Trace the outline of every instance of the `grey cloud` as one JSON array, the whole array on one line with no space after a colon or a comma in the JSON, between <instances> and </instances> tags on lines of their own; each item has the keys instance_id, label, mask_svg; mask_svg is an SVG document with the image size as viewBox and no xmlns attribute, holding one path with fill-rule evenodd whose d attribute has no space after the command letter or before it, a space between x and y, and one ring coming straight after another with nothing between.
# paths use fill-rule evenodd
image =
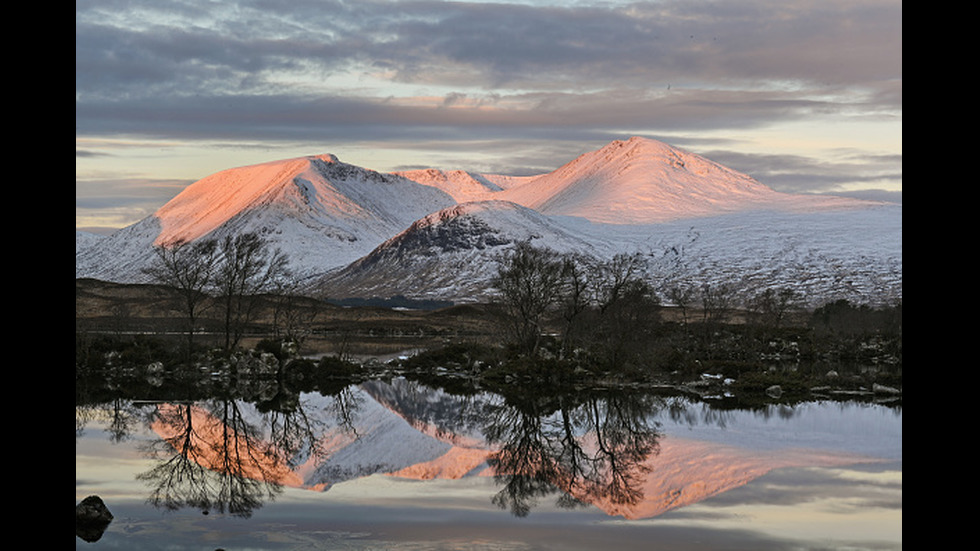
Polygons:
<instances>
[{"instance_id":1,"label":"grey cloud","mask_svg":"<svg viewBox=\"0 0 980 551\"><path fill-rule=\"evenodd\" d=\"M143 18L152 21L132 31L112 20L93 22L83 15L76 28L77 74L105 74L157 81L171 75L176 83L209 76L211 81L306 64L327 72L356 63L390 69L405 82L473 82L484 87L507 85L541 90L561 86L610 88L617 82L635 86L674 81L717 87L726 82L766 79L799 80L824 84L886 81L901 77L901 5L891 2L850 3L820 2L806 4L759 0L744 2L671 2L641 3L617 9L452 2L359 2L356 9L342 2L290 4L290 11L257 12L267 5L261 2L241 3L240 9L210 14L206 25L166 26L147 13ZM195 21L188 15L175 21ZM96 86L83 78L81 84Z\"/></svg>"},{"instance_id":2,"label":"grey cloud","mask_svg":"<svg viewBox=\"0 0 980 551\"><path fill-rule=\"evenodd\" d=\"M83 221L79 228L104 234L107 229L121 227L142 219L156 211L162 203L172 198L191 182L190 181L157 179L96 179L76 180L76 195L75 200L76 224ZM108 224L109 228L90 225L95 221Z\"/></svg>"},{"instance_id":3,"label":"grey cloud","mask_svg":"<svg viewBox=\"0 0 980 551\"><path fill-rule=\"evenodd\" d=\"M137 132L161 136L233 138L246 134L274 139L304 139L339 132L374 135L379 132L426 131L442 133L463 127L486 131L620 127L627 123L649 125L662 130L748 127L835 109L877 109L869 101L882 98L900 106L900 24L898 28L898 54L879 50L897 47L874 30L896 33L894 25L881 24L901 16L894 3L873 3L862 12L843 4L820 2L802 9L761 1L641 3L618 9L437 2L295 2L285 13L268 2L221 3L226 11L209 13L184 3L154 3L154 11L114 17L91 17L85 3L76 22L76 118L78 133ZM366 89L352 93L336 86L337 74L385 68L400 81L460 87L446 95L444 105L461 106L457 99L480 96L533 102L533 108L458 109L434 112L431 108L400 106L371 97L387 91ZM805 78L834 84L820 90L761 86L762 78L783 79ZM838 68L859 66L860 88L840 91ZM310 70L313 82L303 89L284 84L277 75ZM814 44L824 35L839 40L841 26L851 29L841 43ZM867 85L868 76L880 72L891 79ZM95 3L105 14L113 3ZM490 89L506 83L508 91ZM833 93L840 101L824 102Z\"/></svg>"},{"instance_id":4,"label":"grey cloud","mask_svg":"<svg viewBox=\"0 0 980 551\"><path fill-rule=\"evenodd\" d=\"M743 0L680 0L562 5L424 1L298 0L285 4L271 0L202 3L167 0L137 4L120 0L92 0L76 4L76 136L128 135L163 139L220 140L270 144L279 141L319 143L396 141L448 145L498 138L528 145L503 151L513 171L531 171L559 158L531 142L537 138L584 149L621 136L623 132L681 134L705 130L750 129L780 121L816 120L836 111L866 118L900 119L902 98L901 3L888 0ZM788 189L831 189L840 182L886 172L875 163L821 166L805 159L740 159L733 167ZM380 75L405 88L373 87ZM428 103L405 101L416 94L436 96ZM796 180L791 170L807 171L807 180Z\"/></svg>"},{"instance_id":5,"label":"grey cloud","mask_svg":"<svg viewBox=\"0 0 980 551\"><path fill-rule=\"evenodd\" d=\"M161 196L172 196L188 185L190 181L178 180L124 178L120 179L95 179L76 181L76 207L92 207L102 204L105 198L111 198L114 205L142 205L156 201Z\"/></svg>"},{"instance_id":6,"label":"grey cloud","mask_svg":"<svg viewBox=\"0 0 980 551\"><path fill-rule=\"evenodd\" d=\"M451 62L481 69L487 83L533 86L548 86L547 78L565 84L598 84L596 79L611 78L635 84L672 79L719 84L723 82L769 79L834 84L888 80L901 77L901 5L893 2L759 2L645 2L616 9L510 6L461 3L451 5L439 4L425 17L419 16L388 23L385 28L395 37L386 51L394 59L399 59L398 52L410 52L414 61L422 51L428 64ZM417 63L405 67L425 68Z\"/></svg>"},{"instance_id":7,"label":"grey cloud","mask_svg":"<svg viewBox=\"0 0 980 551\"><path fill-rule=\"evenodd\" d=\"M824 107L818 102L786 98L767 92L682 92L656 97L624 92L614 95L537 94L527 98L529 107L505 109L454 108L466 98L450 95L443 104L425 108L401 105L381 99L336 97L303 98L259 97L198 98L194 101L164 100L147 105L136 102L79 105L76 109L76 125L92 134L141 135L154 138L242 141L286 141L311 143L404 142L417 150L432 142L432 151L451 152L453 148L471 147L475 137L484 143L503 138L505 143L495 164L475 164L461 154L458 165L446 167L524 175L556 168L579 153L622 137L622 128L657 128L659 132L689 133L695 130L744 129L776 118L805 119L813 111ZM889 179L901 182L901 159L847 159L835 163L803 157L738 154L724 149L703 153L710 158L748 174L779 191L827 192L841 190L843 185ZM683 147L683 140L666 139ZM534 140L542 140L547 146L535 145ZM489 151L485 144L478 150Z\"/></svg>"},{"instance_id":8,"label":"grey cloud","mask_svg":"<svg viewBox=\"0 0 980 551\"><path fill-rule=\"evenodd\" d=\"M803 98L789 98L770 92L677 91L667 95L650 95L642 91L624 91L586 94L549 93L502 95L479 99L473 107L445 109L463 103L464 94L448 94L441 103L428 106L407 105L381 98L335 96L257 95L145 98L79 102L76 106L76 128L87 134L129 134L159 137L231 139L249 136L289 140L327 138L372 139L412 132L420 139L458 131L509 137L526 133L585 132L642 126L655 127L662 130L745 128L779 119L788 120L807 117L812 111L824 108L824 104Z\"/></svg>"},{"instance_id":9,"label":"grey cloud","mask_svg":"<svg viewBox=\"0 0 980 551\"><path fill-rule=\"evenodd\" d=\"M705 156L724 165L750 175L764 184L778 191L794 193L829 193L901 203L901 193L873 188L877 182L902 182L901 156L852 156L844 155L836 162L830 162L826 159L817 160L799 155L754 155L722 150L704 152ZM848 193L843 189L856 184L861 184L868 189L855 193Z\"/></svg>"}]
</instances>

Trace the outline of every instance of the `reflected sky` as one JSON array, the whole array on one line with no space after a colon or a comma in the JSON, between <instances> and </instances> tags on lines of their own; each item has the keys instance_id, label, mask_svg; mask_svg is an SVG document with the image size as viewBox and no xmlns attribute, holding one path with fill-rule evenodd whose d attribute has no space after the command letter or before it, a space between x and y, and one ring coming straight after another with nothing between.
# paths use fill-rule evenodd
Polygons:
<instances>
[{"instance_id":1,"label":"reflected sky","mask_svg":"<svg viewBox=\"0 0 980 551\"><path fill-rule=\"evenodd\" d=\"M828 450L869 453L874 460L814 467L785 464L690 504L639 520L626 520L592 505L570 509L557 506L553 495L538 499L529 515L520 518L491 503L500 486L491 475L419 480L379 473L338 482L325 491L287 488L254 511L250 518L191 509L166 512L146 504L147 487L135 478L153 463L142 454L142 447L157 435L140 431L113 445L102 421L89 422L76 439L76 502L91 494L101 495L116 517L101 541L90 545L76 539L78 549L163 549L200 549L202 544L230 549L594 549L601 545L621 549L789 549L849 546L856 549L902 549L901 410L864 405L808 405L795 411L721 412L689 406L680 416L660 416L664 436L660 443L669 456L676 443L698 443L702 451L726 450L739 438L754 456L784 457L785 449ZM710 463L711 454L701 454L700 463ZM768 434L769 448L758 446ZM878 435L869 446L871 432Z\"/></svg>"},{"instance_id":2,"label":"reflected sky","mask_svg":"<svg viewBox=\"0 0 980 551\"><path fill-rule=\"evenodd\" d=\"M689 404L672 414L661 415L662 429L669 434L758 449L785 447L789 446L827 450L843 450L889 460L902 460L902 410L858 402L812 402L788 406L774 405L754 411L718 410L706 404ZM773 439L774 432L780 435Z\"/></svg>"},{"instance_id":3,"label":"reflected sky","mask_svg":"<svg viewBox=\"0 0 980 551\"><path fill-rule=\"evenodd\" d=\"M901 549L901 464L875 467L885 469L875 473L851 469L793 469L777 471L726 494L650 519L627 521L611 517L594 510L559 511L544 503L530 516L519 519L491 505L488 498L495 492L490 478L418 482L377 475L337 485L326 494L290 489L247 519L187 511L164 513L143 505L137 495L130 501L113 500L114 521L100 543L77 545L78 549L199 549L202 542L229 549L376 549L593 550L597 548L634 549L733 549L784 550L806 548ZM867 477L858 485L849 483L859 476Z\"/></svg>"}]
</instances>

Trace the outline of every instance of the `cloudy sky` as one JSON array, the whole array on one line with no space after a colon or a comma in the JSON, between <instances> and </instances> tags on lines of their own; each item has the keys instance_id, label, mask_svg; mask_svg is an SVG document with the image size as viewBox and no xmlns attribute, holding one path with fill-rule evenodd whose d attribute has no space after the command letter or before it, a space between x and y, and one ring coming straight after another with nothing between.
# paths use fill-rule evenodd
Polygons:
<instances>
[{"instance_id":1,"label":"cloudy sky","mask_svg":"<svg viewBox=\"0 0 980 551\"><path fill-rule=\"evenodd\" d=\"M543 173L616 139L645 135L706 156L781 191L836 194L902 201L902 2L898 0L499 0L495 2L423 0L87 0L76 3L76 228L120 228L151 214L188 184L222 169L310 154L333 153L343 161L380 171L428 167L514 174Z\"/></svg>"}]
</instances>

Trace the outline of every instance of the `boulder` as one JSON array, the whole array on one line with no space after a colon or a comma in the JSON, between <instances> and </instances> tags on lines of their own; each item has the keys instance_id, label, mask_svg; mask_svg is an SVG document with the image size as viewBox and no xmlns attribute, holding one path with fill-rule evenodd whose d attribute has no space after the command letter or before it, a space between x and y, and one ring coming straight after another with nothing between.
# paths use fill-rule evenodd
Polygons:
<instances>
[{"instance_id":1,"label":"boulder","mask_svg":"<svg viewBox=\"0 0 980 551\"><path fill-rule=\"evenodd\" d=\"M91 543L100 539L105 529L113 520L113 516L99 496L88 496L76 505L76 535L86 541Z\"/></svg>"}]
</instances>

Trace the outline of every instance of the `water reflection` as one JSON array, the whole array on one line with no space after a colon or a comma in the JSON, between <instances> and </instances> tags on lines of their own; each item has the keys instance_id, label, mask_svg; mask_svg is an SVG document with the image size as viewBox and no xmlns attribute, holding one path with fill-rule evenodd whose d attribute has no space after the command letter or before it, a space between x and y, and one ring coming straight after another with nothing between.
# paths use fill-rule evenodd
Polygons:
<instances>
[{"instance_id":1,"label":"water reflection","mask_svg":"<svg viewBox=\"0 0 980 551\"><path fill-rule=\"evenodd\" d=\"M271 499L281 492L283 482L292 473L284 459L289 450L279 448L273 440L266 441L256 425L245 418L239 401L223 400L202 404L158 404L152 429L161 436L146 447L146 453L156 459L156 466L137 476L150 487L148 502L155 506L172 510L189 507L247 517L267 499Z\"/></svg>"},{"instance_id":2,"label":"water reflection","mask_svg":"<svg viewBox=\"0 0 980 551\"><path fill-rule=\"evenodd\" d=\"M337 381L298 393L281 381L240 381L208 388L162 385L121 392L125 385L82 382L76 406L76 435L81 434L90 418L108 418L112 440L119 440L145 426L156 436L142 448L154 465L137 476L147 488L148 503L165 510L189 508L247 518L288 487L325 491L336 483L377 473L418 478L490 476L499 487L491 502L519 517L526 516L546 497L562 508L590 506L628 518L647 517L736 486L776 466L830 464L843 459L833 457L823 463L808 452L806 458L783 456L779 461L721 447L673 441L665 448L659 419L725 426L729 414L675 397L646 392L588 388L534 389L519 385L491 391L474 389L459 394L399 377L385 381Z\"/></svg>"},{"instance_id":3,"label":"water reflection","mask_svg":"<svg viewBox=\"0 0 980 551\"><path fill-rule=\"evenodd\" d=\"M147 417L149 426L159 438L151 440L142 447L143 453L156 462L154 467L138 476L149 488L148 503L167 510L176 510L189 507L199 509L206 514L213 511L247 518L267 500L273 500L285 486L303 486L303 481L295 471L304 463L321 461L324 457L320 443L329 424L308 411L299 395L277 392L272 399L264 398L251 403L241 399L224 398L183 403L175 402L154 403ZM334 427L356 437L355 414L359 398L349 385L338 390L320 412L334 415ZM123 418L116 407L112 419Z\"/></svg>"},{"instance_id":4,"label":"water reflection","mask_svg":"<svg viewBox=\"0 0 980 551\"><path fill-rule=\"evenodd\" d=\"M518 516L526 516L534 505L536 498L561 491L558 506L568 507L600 501L621 505L634 505L644 497L639 485L648 470L645 460L656 451L659 435L649 418L654 404L650 396L589 392L576 394L562 394L548 398L520 395L489 409L483 435L497 450L488 456L488 462L502 488L493 498L494 503Z\"/></svg>"}]
</instances>

